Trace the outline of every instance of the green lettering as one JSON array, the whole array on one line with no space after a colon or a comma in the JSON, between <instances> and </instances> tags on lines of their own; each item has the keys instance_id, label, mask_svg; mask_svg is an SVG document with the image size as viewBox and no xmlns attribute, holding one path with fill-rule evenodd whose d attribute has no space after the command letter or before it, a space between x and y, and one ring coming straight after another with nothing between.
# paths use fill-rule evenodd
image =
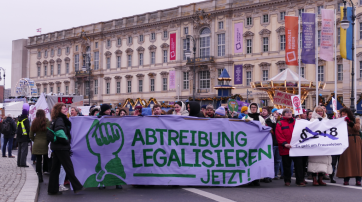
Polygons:
<instances>
[{"instance_id":1,"label":"green lettering","mask_svg":"<svg viewBox=\"0 0 362 202\"><path fill-rule=\"evenodd\" d=\"M244 142L242 143L240 143L238 138L240 134L241 135L244 135L246 137L246 134L242 131L241 131L237 133L235 139L236 139L236 143L241 147L243 147L247 145L247 138L243 138L239 139Z\"/></svg>"},{"instance_id":2,"label":"green lettering","mask_svg":"<svg viewBox=\"0 0 362 202\"><path fill-rule=\"evenodd\" d=\"M211 147L216 148L220 146L220 134L221 136L220 132L218 132L217 143L218 144L214 145L212 139L213 141L212 132L210 132L210 143Z\"/></svg>"},{"instance_id":3,"label":"green lettering","mask_svg":"<svg viewBox=\"0 0 362 202\"><path fill-rule=\"evenodd\" d=\"M160 152L165 155L167 153L162 149L160 148L156 150L153 155L153 159L156 165L156 166L161 167L165 166L167 162L167 157L163 156L162 155L159 159L163 160L162 164L161 162L160 164L157 160L157 154Z\"/></svg>"},{"instance_id":4,"label":"green lettering","mask_svg":"<svg viewBox=\"0 0 362 202\"><path fill-rule=\"evenodd\" d=\"M252 160L256 158L256 156L252 156L252 153L257 153L257 149L249 149L249 153L248 160L249 166L250 166L256 162L257 162L257 160L253 161Z\"/></svg>"},{"instance_id":5,"label":"green lettering","mask_svg":"<svg viewBox=\"0 0 362 202\"><path fill-rule=\"evenodd\" d=\"M173 130L168 130L168 145L171 145L171 141L173 140L175 144L175 145L179 145L178 141L179 135L177 131ZM174 137L172 137L172 133L174 133L177 135Z\"/></svg>"},{"instance_id":6,"label":"green lettering","mask_svg":"<svg viewBox=\"0 0 362 202\"><path fill-rule=\"evenodd\" d=\"M199 149L193 149L193 151L195 154L195 162L194 167L201 167L201 164L199 162L199 153L202 151Z\"/></svg>"},{"instance_id":7,"label":"green lettering","mask_svg":"<svg viewBox=\"0 0 362 202\"><path fill-rule=\"evenodd\" d=\"M152 162L151 164L147 163L147 159L152 159L152 156L147 156L147 152L151 152L153 151L152 147L151 149L143 149L143 154L144 166L147 167L151 167L153 166Z\"/></svg>"},{"instance_id":8,"label":"green lettering","mask_svg":"<svg viewBox=\"0 0 362 202\"><path fill-rule=\"evenodd\" d=\"M137 141L141 141L142 145L145 145L145 142L141 132L140 129L136 129L136 130L132 144L132 146L136 146L135 145Z\"/></svg>"},{"instance_id":9,"label":"green lettering","mask_svg":"<svg viewBox=\"0 0 362 202\"><path fill-rule=\"evenodd\" d=\"M185 149L181 149L182 161L182 166L187 167L193 167L193 164L191 164L184 162L186 161L185 158L186 160L185 155Z\"/></svg>"},{"instance_id":10,"label":"green lettering","mask_svg":"<svg viewBox=\"0 0 362 202\"><path fill-rule=\"evenodd\" d=\"M190 131L186 130L180 130L180 135L179 144L182 145L189 145L189 143L183 142L183 139L187 139L187 136L182 135L185 133L188 133Z\"/></svg>"},{"instance_id":11,"label":"green lettering","mask_svg":"<svg viewBox=\"0 0 362 202\"><path fill-rule=\"evenodd\" d=\"M214 175L216 174L214 173L218 171L212 170L212 184L220 184L220 182L219 181L215 181L215 177L216 178L220 176Z\"/></svg>"},{"instance_id":12,"label":"green lettering","mask_svg":"<svg viewBox=\"0 0 362 202\"><path fill-rule=\"evenodd\" d=\"M235 175L238 171L233 171L231 177L229 179L228 184L236 184L237 182L236 181L232 181Z\"/></svg>"},{"instance_id":13,"label":"green lettering","mask_svg":"<svg viewBox=\"0 0 362 202\"><path fill-rule=\"evenodd\" d=\"M221 154L222 150L214 150L215 153L217 153L217 157L218 163L216 166L217 167L224 167L224 163L223 165L220 161L221 161Z\"/></svg>"},{"instance_id":14,"label":"green lettering","mask_svg":"<svg viewBox=\"0 0 362 202\"><path fill-rule=\"evenodd\" d=\"M156 129L156 131L160 133L160 145L164 145L164 134L162 133L167 132L167 129Z\"/></svg>"},{"instance_id":15,"label":"green lettering","mask_svg":"<svg viewBox=\"0 0 362 202\"><path fill-rule=\"evenodd\" d=\"M190 146L197 146L197 145L195 141L195 133L196 135L197 131L190 131L190 132L192 135L192 143L191 141Z\"/></svg>"},{"instance_id":16,"label":"green lettering","mask_svg":"<svg viewBox=\"0 0 362 202\"><path fill-rule=\"evenodd\" d=\"M181 163L179 158L175 149L172 149L170 155L169 160L167 166L170 166L171 162L174 161L178 164L179 167L181 167Z\"/></svg>"},{"instance_id":17,"label":"green lettering","mask_svg":"<svg viewBox=\"0 0 362 202\"><path fill-rule=\"evenodd\" d=\"M155 135L155 130L148 128L146 128L146 145L153 145L157 142L156 133ZM150 141L150 139L153 139L153 141Z\"/></svg>"},{"instance_id":18,"label":"green lettering","mask_svg":"<svg viewBox=\"0 0 362 202\"><path fill-rule=\"evenodd\" d=\"M226 167L235 167L235 164L231 164L230 165L229 160L233 159L233 156L229 156L228 153L230 152L234 152L234 149L225 149L224 151L224 155L225 163Z\"/></svg>"},{"instance_id":19,"label":"green lettering","mask_svg":"<svg viewBox=\"0 0 362 202\"><path fill-rule=\"evenodd\" d=\"M206 152L207 153L211 155L212 155L212 152L209 150L204 150L202 153L203 158L209 160L210 162L210 164L206 164L205 162L202 162L202 166L203 164L204 166L209 168L214 166L215 163L213 158L212 158L208 156L206 156Z\"/></svg>"},{"instance_id":20,"label":"green lettering","mask_svg":"<svg viewBox=\"0 0 362 202\"><path fill-rule=\"evenodd\" d=\"M247 157L247 152L244 150L236 150L236 160L237 166L240 166L240 162L241 160L246 168L248 166L246 160L245 160ZM243 153L244 154L243 157L240 157L240 153Z\"/></svg>"},{"instance_id":21,"label":"green lettering","mask_svg":"<svg viewBox=\"0 0 362 202\"><path fill-rule=\"evenodd\" d=\"M230 140L224 131L223 133L222 131L222 146L224 147L226 146L225 141L226 140L232 148L233 146L234 148L234 134L232 131L231 134Z\"/></svg>"},{"instance_id":22,"label":"green lettering","mask_svg":"<svg viewBox=\"0 0 362 202\"><path fill-rule=\"evenodd\" d=\"M259 148L258 153L258 159L260 162L261 158L261 154L263 154L270 159L271 159L272 156L271 145L268 145L268 153L267 153L261 148Z\"/></svg>"},{"instance_id":23,"label":"green lettering","mask_svg":"<svg viewBox=\"0 0 362 202\"><path fill-rule=\"evenodd\" d=\"M141 167L143 165L141 164L136 164L135 156L135 152L136 151L132 150L132 164L133 168Z\"/></svg>"},{"instance_id":24,"label":"green lettering","mask_svg":"<svg viewBox=\"0 0 362 202\"><path fill-rule=\"evenodd\" d=\"M209 183L210 179L210 171L211 170L207 169L207 181L206 181L202 178L200 178L202 183L206 184Z\"/></svg>"},{"instance_id":25,"label":"green lettering","mask_svg":"<svg viewBox=\"0 0 362 202\"><path fill-rule=\"evenodd\" d=\"M200 147L204 147L208 146L209 142L207 138L208 136L208 134L207 133L203 131L199 131L198 134L198 146ZM201 143L203 139L204 143L205 142L204 144Z\"/></svg>"}]
</instances>

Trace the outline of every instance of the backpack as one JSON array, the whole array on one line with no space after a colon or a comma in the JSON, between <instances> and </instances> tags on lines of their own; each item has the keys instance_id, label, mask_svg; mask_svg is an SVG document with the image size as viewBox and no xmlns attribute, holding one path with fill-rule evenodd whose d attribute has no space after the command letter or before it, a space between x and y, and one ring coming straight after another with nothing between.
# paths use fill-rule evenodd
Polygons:
<instances>
[{"instance_id":1,"label":"backpack","mask_svg":"<svg viewBox=\"0 0 362 202\"><path fill-rule=\"evenodd\" d=\"M52 121L49 127L48 129L47 127L47 140L49 144L49 142L53 143L54 141L54 136L55 136L54 132L55 122L57 120L53 121Z\"/></svg>"},{"instance_id":2,"label":"backpack","mask_svg":"<svg viewBox=\"0 0 362 202\"><path fill-rule=\"evenodd\" d=\"M5 135L12 135L13 132L12 127L10 121L4 121L3 124L2 133Z\"/></svg>"}]
</instances>

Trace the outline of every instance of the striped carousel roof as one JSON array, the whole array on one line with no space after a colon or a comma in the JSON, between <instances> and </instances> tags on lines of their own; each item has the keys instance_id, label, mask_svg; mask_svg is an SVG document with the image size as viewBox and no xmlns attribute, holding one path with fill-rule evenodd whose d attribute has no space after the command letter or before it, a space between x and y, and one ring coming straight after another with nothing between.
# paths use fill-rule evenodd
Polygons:
<instances>
[{"instance_id":1,"label":"striped carousel roof","mask_svg":"<svg viewBox=\"0 0 362 202\"><path fill-rule=\"evenodd\" d=\"M285 70L281 72L277 75L267 81L299 81L299 75L290 69L288 68L286 69ZM305 79L306 78L300 77L301 81L309 81Z\"/></svg>"}]
</instances>

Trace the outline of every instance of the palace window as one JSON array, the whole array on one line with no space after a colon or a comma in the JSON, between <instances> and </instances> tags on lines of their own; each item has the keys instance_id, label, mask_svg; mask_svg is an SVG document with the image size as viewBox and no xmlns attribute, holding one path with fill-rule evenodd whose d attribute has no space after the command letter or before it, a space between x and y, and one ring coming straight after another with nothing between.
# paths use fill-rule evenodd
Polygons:
<instances>
[{"instance_id":1,"label":"palace window","mask_svg":"<svg viewBox=\"0 0 362 202\"><path fill-rule=\"evenodd\" d=\"M167 86L167 78L163 78L163 84L162 82L163 86L163 91L167 91L168 87Z\"/></svg>"},{"instance_id":2,"label":"palace window","mask_svg":"<svg viewBox=\"0 0 362 202\"><path fill-rule=\"evenodd\" d=\"M51 69L50 71L50 75L54 75L54 65L50 65Z\"/></svg>"},{"instance_id":3,"label":"palace window","mask_svg":"<svg viewBox=\"0 0 362 202\"><path fill-rule=\"evenodd\" d=\"M54 49L51 49L51 56L54 56Z\"/></svg>"},{"instance_id":4,"label":"palace window","mask_svg":"<svg viewBox=\"0 0 362 202\"><path fill-rule=\"evenodd\" d=\"M107 39L107 47L110 47L111 45L111 40L109 39Z\"/></svg>"},{"instance_id":5,"label":"palace window","mask_svg":"<svg viewBox=\"0 0 362 202\"><path fill-rule=\"evenodd\" d=\"M95 83L94 87L95 85L94 94L97 95L98 93L98 80L94 80L94 85Z\"/></svg>"},{"instance_id":6,"label":"palace window","mask_svg":"<svg viewBox=\"0 0 362 202\"><path fill-rule=\"evenodd\" d=\"M156 33L151 33L151 40L155 40L156 39L155 34Z\"/></svg>"},{"instance_id":7,"label":"palace window","mask_svg":"<svg viewBox=\"0 0 362 202\"><path fill-rule=\"evenodd\" d=\"M190 39L188 38L184 39L183 40L183 60L186 60L187 59L185 53L187 50L190 50Z\"/></svg>"},{"instance_id":8,"label":"palace window","mask_svg":"<svg viewBox=\"0 0 362 202\"><path fill-rule=\"evenodd\" d=\"M37 70L38 70L37 73L38 77L42 76L40 75L41 73L41 67L38 67Z\"/></svg>"},{"instance_id":9,"label":"palace window","mask_svg":"<svg viewBox=\"0 0 362 202\"><path fill-rule=\"evenodd\" d=\"M45 49L44 56L45 57L49 56L48 55L47 49L46 51Z\"/></svg>"},{"instance_id":10,"label":"palace window","mask_svg":"<svg viewBox=\"0 0 362 202\"><path fill-rule=\"evenodd\" d=\"M58 48L58 55L61 55L61 48Z\"/></svg>"},{"instance_id":11,"label":"palace window","mask_svg":"<svg viewBox=\"0 0 362 202\"><path fill-rule=\"evenodd\" d=\"M121 68L121 56L117 56L117 68Z\"/></svg>"},{"instance_id":12,"label":"palace window","mask_svg":"<svg viewBox=\"0 0 362 202\"><path fill-rule=\"evenodd\" d=\"M321 42L321 30L318 30L318 46L320 46Z\"/></svg>"},{"instance_id":13,"label":"palace window","mask_svg":"<svg viewBox=\"0 0 362 202\"><path fill-rule=\"evenodd\" d=\"M120 46L122 42L122 40L123 39L119 38L117 40L117 45L119 45Z\"/></svg>"},{"instance_id":14,"label":"palace window","mask_svg":"<svg viewBox=\"0 0 362 202\"><path fill-rule=\"evenodd\" d=\"M301 67L300 72L300 76L304 78L305 78L305 67Z\"/></svg>"},{"instance_id":15,"label":"palace window","mask_svg":"<svg viewBox=\"0 0 362 202\"><path fill-rule=\"evenodd\" d=\"M285 50L286 41L285 40L285 35L280 35L280 50Z\"/></svg>"},{"instance_id":16,"label":"palace window","mask_svg":"<svg viewBox=\"0 0 362 202\"><path fill-rule=\"evenodd\" d=\"M183 72L183 89L189 89L189 72Z\"/></svg>"},{"instance_id":17,"label":"palace window","mask_svg":"<svg viewBox=\"0 0 362 202\"><path fill-rule=\"evenodd\" d=\"M163 50L163 63L167 63L168 50L167 52L167 50Z\"/></svg>"},{"instance_id":18,"label":"palace window","mask_svg":"<svg viewBox=\"0 0 362 202\"><path fill-rule=\"evenodd\" d=\"M246 19L247 23L245 24L249 25L252 25L252 17L247 17L247 21Z\"/></svg>"},{"instance_id":19,"label":"palace window","mask_svg":"<svg viewBox=\"0 0 362 202\"><path fill-rule=\"evenodd\" d=\"M128 55L128 67L131 67L132 65L132 55Z\"/></svg>"},{"instance_id":20,"label":"palace window","mask_svg":"<svg viewBox=\"0 0 362 202\"><path fill-rule=\"evenodd\" d=\"M83 63L84 65L87 69L90 68L91 63L90 62L91 54L91 50L90 46L87 46L86 49L86 53L84 57L83 58Z\"/></svg>"},{"instance_id":21,"label":"palace window","mask_svg":"<svg viewBox=\"0 0 362 202\"><path fill-rule=\"evenodd\" d=\"M219 30L225 29L224 28L224 26L223 21L219 21L221 22L218 22L218 26Z\"/></svg>"},{"instance_id":22,"label":"palace window","mask_svg":"<svg viewBox=\"0 0 362 202\"><path fill-rule=\"evenodd\" d=\"M151 92L155 91L155 79L151 79L150 83L151 83L150 87L151 85Z\"/></svg>"},{"instance_id":23,"label":"palace window","mask_svg":"<svg viewBox=\"0 0 362 202\"><path fill-rule=\"evenodd\" d=\"M269 44L269 38L267 37L263 37L263 52L268 52L269 50L268 46Z\"/></svg>"},{"instance_id":24,"label":"palace window","mask_svg":"<svg viewBox=\"0 0 362 202\"><path fill-rule=\"evenodd\" d=\"M262 74L263 73L262 77L263 76L262 80L265 81L269 80L268 79L268 70L263 70Z\"/></svg>"},{"instance_id":25,"label":"palace window","mask_svg":"<svg viewBox=\"0 0 362 202\"><path fill-rule=\"evenodd\" d=\"M225 56L225 35L224 33L222 34L218 34L218 56Z\"/></svg>"},{"instance_id":26,"label":"palace window","mask_svg":"<svg viewBox=\"0 0 362 202\"><path fill-rule=\"evenodd\" d=\"M210 72L208 71L200 71L199 74L199 85L200 89L209 89L210 87Z\"/></svg>"},{"instance_id":27,"label":"palace window","mask_svg":"<svg viewBox=\"0 0 362 202\"><path fill-rule=\"evenodd\" d=\"M151 52L151 64L155 64L155 52Z\"/></svg>"},{"instance_id":28,"label":"palace window","mask_svg":"<svg viewBox=\"0 0 362 202\"><path fill-rule=\"evenodd\" d=\"M132 37L130 35L128 38L128 43L131 44L132 44Z\"/></svg>"},{"instance_id":29,"label":"palace window","mask_svg":"<svg viewBox=\"0 0 362 202\"><path fill-rule=\"evenodd\" d=\"M247 54L251 54L252 52L252 39L247 39Z\"/></svg>"},{"instance_id":30,"label":"palace window","mask_svg":"<svg viewBox=\"0 0 362 202\"><path fill-rule=\"evenodd\" d=\"M217 69L218 74L217 74L219 78L221 74L222 74L223 70L224 69ZM218 85L222 85L223 83L223 81L218 81Z\"/></svg>"},{"instance_id":31,"label":"palace window","mask_svg":"<svg viewBox=\"0 0 362 202\"><path fill-rule=\"evenodd\" d=\"M69 86L65 86L65 95L69 95Z\"/></svg>"},{"instance_id":32,"label":"palace window","mask_svg":"<svg viewBox=\"0 0 362 202\"><path fill-rule=\"evenodd\" d=\"M106 84L106 94L110 94L110 83L108 81Z\"/></svg>"},{"instance_id":33,"label":"palace window","mask_svg":"<svg viewBox=\"0 0 362 202\"><path fill-rule=\"evenodd\" d=\"M98 42L95 42L95 48L98 48Z\"/></svg>"},{"instance_id":34,"label":"palace window","mask_svg":"<svg viewBox=\"0 0 362 202\"><path fill-rule=\"evenodd\" d=\"M210 55L210 34L211 32L209 28L203 28L200 33L200 57L209 57Z\"/></svg>"},{"instance_id":35,"label":"palace window","mask_svg":"<svg viewBox=\"0 0 362 202\"><path fill-rule=\"evenodd\" d=\"M44 88L43 91L43 93L47 93L47 88Z\"/></svg>"},{"instance_id":36,"label":"palace window","mask_svg":"<svg viewBox=\"0 0 362 202\"><path fill-rule=\"evenodd\" d=\"M164 38L168 38L168 31L164 31L163 34Z\"/></svg>"},{"instance_id":37,"label":"palace window","mask_svg":"<svg viewBox=\"0 0 362 202\"><path fill-rule=\"evenodd\" d=\"M139 66L143 66L143 53L139 53Z\"/></svg>"},{"instance_id":38,"label":"palace window","mask_svg":"<svg viewBox=\"0 0 362 202\"><path fill-rule=\"evenodd\" d=\"M284 11L285 12L280 12L280 20L282 21L286 20L285 19L286 12Z\"/></svg>"},{"instance_id":39,"label":"palace window","mask_svg":"<svg viewBox=\"0 0 362 202\"><path fill-rule=\"evenodd\" d=\"M155 79L150 79L150 90L151 92L155 91Z\"/></svg>"},{"instance_id":40,"label":"palace window","mask_svg":"<svg viewBox=\"0 0 362 202\"><path fill-rule=\"evenodd\" d=\"M337 28L337 44L340 44L340 28Z\"/></svg>"},{"instance_id":41,"label":"palace window","mask_svg":"<svg viewBox=\"0 0 362 202\"><path fill-rule=\"evenodd\" d=\"M70 52L70 48L68 47L66 47L66 53L69 54Z\"/></svg>"},{"instance_id":42,"label":"palace window","mask_svg":"<svg viewBox=\"0 0 362 202\"><path fill-rule=\"evenodd\" d=\"M44 76L47 76L47 66L44 66Z\"/></svg>"},{"instance_id":43,"label":"palace window","mask_svg":"<svg viewBox=\"0 0 362 202\"><path fill-rule=\"evenodd\" d=\"M132 92L131 88L132 86L131 81L127 81L127 92L130 93Z\"/></svg>"},{"instance_id":44,"label":"palace window","mask_svg":"<svg viewBox=\"0 0 362 202\"><path fill-rule=\"evenodd\" d=\"M119 80L116 84L116 91L118 95L120 92L120 83Z\"/></svg>"},{"instance_id":45,"label":"palace window","mask_svg":"<svg viewBox=\"0 0 362 202\"><path fill-rule=\"evenodd\" d=\"M249 86L252 80L252 72L251 71L247 71L246 74L246 85Z\"/></svg>"},{"instance_id":46,"label":"palace window","mask_svg":"<svg viewBox=\"0 0 362 202\"><path fill-rule=\"evenodd\" d=\"M106 64L107 62L106 66L107 64L107 69L110 69L111 67L111 58L109 57L106 58Z\"/></svg>"},{"instance_id":47,"label":"palace window","mask_svg":"<svg viewBox=\"0 0 362 202\"><path fill-rule=\"evenodd\" d=\"M59 64L57 64L57 74L60 75L61 71L61 65Z\"/></svg>"},{"instance_id":48,"label":"palace window","mask_svg":"<svg viewBox=\"0 0 362 202\"><path fill-rule=\"evenodd\" d=\"M318 66L318 81L324 81L324 66Z\"/></svg>"},{"instance_id":49,"label":"palace window","mask_svg":"<svg viewBox=\"0 0 362 202\"><path fill-rule=\"evenodd\" d=\"M57 94L60 94L60 87L58 85L57 90Z\"/></svg>"},{"instance_id":50,"label":"palace window","mask_svg":"<svg viewBox=\"0 0 362 202\"><path fill-rule=\"evenodd\" d=\"M323 8L323 4L322 6L318 6L317 9L317 14L320 15L321 15L321 11Z\"/></svg>"},{"instance_id":51,"label":"palace window","mask_svg":"<svg viewBox=\"0 0 362 202\"><path fill-rule=\"evenodd\" d=\"M343 81L343 64L338 64L337 69L338 71L338 73L337 76L338 74L337 79L339 81Z\"/></svg>"},{"instance_id":52,"label":"palace window","mask_svg":"<svg viewBox=\"0 0 362 202\"><path fill-rule=\"evenodd\" d=\"M66 73L69 74L69 63L66 63Z\"/></svg>"},{"instance_id":53,"label":"palace window","mask_svg":"<svg viewBox=\"0 0 362 202\"><path fill-rule=\"evenodd\" d=\"M94 52L94 69L97 70L99 69L99 52Z\"/></svg>"},{"instance_id":54,"label":"palace window","mask_svg":"<svg viewBox=\"0 0 362 202\"><path fill-rule=\"evenodd\" d=\"M144 38L143 40L143 35L139 35L139 41L142 42L143 42Z\"/></svg>"},{"instance_id":55,"label":"palace window","mask_svg":"<svg viewBox=\"0 0 362 202\"><path fill-rule=\"evenodd\" d=\"M79 69L79 54L77 54L74 56L75 58L74 62L75 70L76 71L80 70Z\"/></svg>"},{"instance_id":56,"label":"palace window","mask_svg":"<svg viewBox=\"0 0 362 202\"><path fill-rule=\"evenodd\" d=\"M184 27L184 34L187 35L188 35L188 27Z\"/></svg>"},{"instance_id":57,"label":"palace window","mask_svg":"<svg viewBox=\"0 0 362 202\"><path fill-rule=\"evenodd\" d=\"M263 16L263 23L268 23L269 21L269 16L270 15L266 14L264 15Z\"/></svg>"},{"instance_id":58,"label":"palace window","mask_svg":"<svg viewBox=\"0 0 362 202\"><path fill-rule=\"evenodd\" d=\"M304 13L304 8L302 9L298 9L298 13L299 17L302 17L302 13Z\"/></svg>"},{"instance_id":59,"label":"palace window","mask_svg":"<svg viewBox=\"0 0 362 202\"><path fill-rule=\"evenodd\" d=\"M75 46L75 51L78 51L78 45Z\"/></svg>"},{"instance_id":60,"label":"palace window","mask_svg":"<svg viewBox=\"0 0 362 202\"><path fill-rule=\"evenodd\" d=\"M143 80L139 80L139 92L143 92Z\"/></svg>"}]
</instances>

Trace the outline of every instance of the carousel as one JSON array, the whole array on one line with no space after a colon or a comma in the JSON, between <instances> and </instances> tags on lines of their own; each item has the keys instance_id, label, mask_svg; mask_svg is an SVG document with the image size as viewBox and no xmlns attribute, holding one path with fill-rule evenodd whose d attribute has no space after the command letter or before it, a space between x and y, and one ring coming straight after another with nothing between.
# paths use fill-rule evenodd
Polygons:
<instances>
[{"instance_id":1,"label":"carousel","mask_svg":"<svg viewBox=\"0 0 362 202\"><path fill-rule=\"evenodd\" d=\"M267 92L269 99L273 102L274 106L279 109L287 107L285 106L274 103L274 97L277 91L284 92L293 95L299 95L299 84L301 89L301 103L303 103L309 93L316 90L316 83L308 80L302 77L300 79L300 84L299 81L299 75L288 68L272 78L266 81L251 82L251 87L257 90ZM322 90L325 88L326 83L318 82L317 87Z\"/></svg>"}]
</instances>

